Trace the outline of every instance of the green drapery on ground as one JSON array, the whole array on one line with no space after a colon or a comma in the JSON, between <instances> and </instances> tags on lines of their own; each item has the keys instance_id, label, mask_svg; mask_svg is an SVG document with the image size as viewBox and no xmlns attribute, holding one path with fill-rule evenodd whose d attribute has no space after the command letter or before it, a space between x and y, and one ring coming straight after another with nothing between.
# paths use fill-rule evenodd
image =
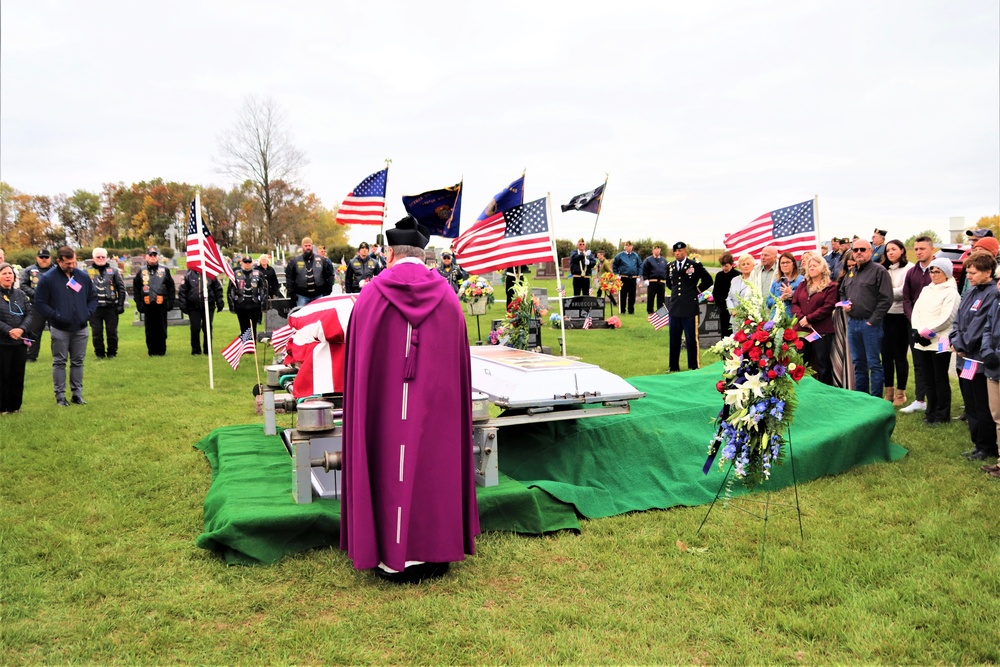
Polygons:
<instances>
[{"instance_id":1,"label":"green drapery on ground","mask_svg":"<svg viewBox=\"0 0 1000 667\"><path fill-rule=\"evenodd\" d=\"M713 384L721 375L721 363L698 371L630 379L631 383L648 396L632 403L632 414L503 428L499 438L500 486L477 489L482 529L535 534L580 527L577 517L597 518L639 510L711 503L725 475L716 465L708 475L701 474L715 417L723 401ZM196 541L200 547L219 552L231 563L273 563L285 555L315 547L339 544L339 502L317 498L312 504L296 505L292 496L292 462L278 436L263 436L261 424L219 428L195 445L207 455L214 479L205 501L205 531ZM899 460L907 451L889 441L896 419L892 404L882 399L825 386L808 377L799 384L798 406L791 432L796 478L799 483L868 463ZM772 473L771 489L792 484L792 471L787 462ZM733 485L734 494L742 492L742 483Z\"/></svg>"}]
</instances>

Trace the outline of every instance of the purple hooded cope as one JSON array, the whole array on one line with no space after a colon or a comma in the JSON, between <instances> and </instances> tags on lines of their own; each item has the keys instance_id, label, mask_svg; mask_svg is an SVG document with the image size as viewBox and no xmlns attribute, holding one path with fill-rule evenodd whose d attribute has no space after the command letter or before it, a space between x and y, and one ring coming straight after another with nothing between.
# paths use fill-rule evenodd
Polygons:
<instances>
[{"instance_id":1,"label":"purple hooded cope","mask_svg":"<svg viewBox=\"0 0 1000 667\"><path fill-rule=\"evenodd\" d=\"M373 569L381 563L400 572L408 561L455 562L474 552L474 537L480 533L475 488L472 437L470 352L464 316L455 293L441 276L420 263L403 260L381 273L360 292L347 331L343 431L343 490L341 514L341 545L357 569Z\"/></svg>"}]
</instances>

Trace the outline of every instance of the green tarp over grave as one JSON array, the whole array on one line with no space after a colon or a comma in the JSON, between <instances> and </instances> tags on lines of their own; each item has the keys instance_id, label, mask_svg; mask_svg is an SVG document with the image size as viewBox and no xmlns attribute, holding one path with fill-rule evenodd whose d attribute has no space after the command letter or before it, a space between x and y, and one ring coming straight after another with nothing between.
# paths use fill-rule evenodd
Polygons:
<instances>
[{"instance_id":1,"label":"green tarp over grave","mask_svg":"<svg viewBox=\"0 0 1000 667\"><path fill-rule=\"evenodd\" d=\"M629 379L647 398L632 402L632 414L502 428L499 439L500 486L476 489L483 530L536 534L580 527L577 517L597 518L639 510L711 503L725 475L716 465L707 477L701 472L722 398L713 386L721 374L721 364L697 371ZM197 539L198 546L221 553L229 563L271 563L292 552L339 544L339 502L317 498L312 504L296 505L292 496L292 462L278 436L263 436L261 424L219 428L195 445L207 455L214 478L205 501L205 530ZM797 411L791 434L796 476L799 483L868 463L899 460L907 451L889 441L896 418L890 402L854 392L829 388L808 377L799 384ZM792 484L792 470L787 463L773 471L771 489ZM742 493L742 484L734 484L733 493Z\"/></svg>"}]
</instances>

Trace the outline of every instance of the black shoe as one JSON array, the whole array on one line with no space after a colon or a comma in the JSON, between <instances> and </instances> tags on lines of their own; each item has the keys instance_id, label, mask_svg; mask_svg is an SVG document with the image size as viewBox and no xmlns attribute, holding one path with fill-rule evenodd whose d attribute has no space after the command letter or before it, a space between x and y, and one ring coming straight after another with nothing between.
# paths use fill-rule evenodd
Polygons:
<instances>
[{"instance_id":1,"label":"black shoe","mask_svg":"<svg viewBox=\"0 0 1000 667\"><path fill-rule=\"evenodd\" d=\"M105 354L97 353L94 355L99 359L105 359L106 357L106 355Z\"/></svg>"},{"instance_id":2,"label":"black shoe","mask_svg":"<svg viewBox=\"0 0 1000 667\"><path fill-rule=\"evenodd\" d=\"M115 359L117 355L115 354L108 354L107 357L109 359Z\"/></svg>"},{"instance_id":3,"label":"black shoe","mask_svg":"<svg viewBox=\"0 0 1000 667\"><path fill-rule=\"evenodd\" d=\"M72 396L71 401L73 404L82 405L86 405L87 403L83 398L82 396L74 396L76 395Z\"/></svg>"},{"instance_id":4,"label":"black shoe","mask_svg":"<svg viewBox=\"0 0 1000 667\"><path fill-rule=\"evenodd\" d=\"M56 399L57 405L64 407L69 407L69 402L63 397L61 398Z\"/></svg>"},{"instance_id":5,"label":"black shoe","mask_svg":"<svg viewBox=\"0 0 1000 667\"><path fill-rule=\"evenodd\" d=\"M990 454L983 450L978 450L978 449L973 452L967 457L970 461L977 461L984 460L990 458Z\"/></svg>"},{"instance_id":6,"label":"black shoe","mask_svg":"<svg viewBox=\"0 0 1000 667\"><path fill-rule=\"evenodd\" d=\"M33 363L37 362L37 359L28 358L26 361L29 363Z\"/></svg>"},{"instance_id":7,"label":"black shoe","mask_svg":"<svg viewBox=\"0 0 1000 667\"><path fill-rule=\"evenodd\" d=\"M440 577L447 573L449 569L449 563L423 563L409 566L400 572L391 573L384 570L380 567L375 568L375 574L381 578L394 583L403 584L411 583L414 584L426 580Z\"/></svg>"},{"instance_id":8,"label":"black shoe","mask_svg":"<svg viewBox=\"0 0 1000 667\"><path fill-rule=\"evenodd\" d=\"M954 419L956 419L963 422L967 421L968 417L966 412L964 410L959 416Z\"/></svg>"},{"instance_id":9,"label":"black shoe","mask_svg":"<svg viewBox=\"0 0 1000 667\"><path fill-rule=\"evenodd\" d=\"M198 351L192 351L191 355L200 355L202 354L200 350Z\"/></svg>"}]
</instances>

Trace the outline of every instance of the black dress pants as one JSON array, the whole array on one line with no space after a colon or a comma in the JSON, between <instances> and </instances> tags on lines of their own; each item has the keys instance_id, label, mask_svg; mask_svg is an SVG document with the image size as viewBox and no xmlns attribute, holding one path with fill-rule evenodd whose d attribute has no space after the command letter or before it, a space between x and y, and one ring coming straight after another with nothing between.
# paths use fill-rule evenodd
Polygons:
<instances>
[{"instance_id":1,"label":"black dress pants","mask_svg":"<svg viewBox=\"0 0 1000 667\"><path fill-rule=\"evenodd\" d=\"M987 384L987 380L984 374L980 372L974 375L973 380L959 379L959 383L965 406L969 431L975 449L993 456L997 455L997 430L989 408Z\"/></svg>"},{"instance_id":2,"label":"black dress pants","mask_svg":"<svg viewBox=\"0 0 1000 667\"><path fill-rule=\"evenodd\" d=\"M0 412L12 412L20 409L22 402L25 372L28 348L22 341L10 341L14 344L0 344Z\"/></svg>"},{"instance_id":3,"label":"black dress pants","mask_svg":"<svg viewBox=\"0 0 1000 667\"><path fill-rule=\"evenodd\" d=\"M190 337L192 354L211 354L210 350L205 322L204 310L196 310L189 313L190 329ZM214 321L214 309L209 308L209 325Z\"/></svg>"},{"instance_id":4,"label":"black dress pants","mask_svg":"<svg viewBox=\"0 0 1000 667\"><path fill-rule=\"evenodd\" d=\"M167 330L167 318L168 310L165 304L158 305L152 304L146 306L143 314L145 333L145 339L149 356L164 356L166 352Z\"/></svg>"},{"instance_id":5,"label":"black dress pants","mask_svg":"<svg viewBox=\"0 0 1000 667\"><path fill-rule=\"evenodd\" d=\"M619 297L619 314L634 314L634 310L636 297L636 277L631 277L621 276L622 285Z\"/></svg>"},{"instance_id":6,"label":"black dress pants","mask_svg":"<svg viewBox=\"0 0 1000 667\"><path fill-rule=\"evenodd\" d=\"M98 359L107 356L116 356L118 349L118 330L119 316L116 305L98 306L90 321L92 331L94 351ZM107 347L105 347L105 331L107 335Z\"/></svg>"}]
</instances>

